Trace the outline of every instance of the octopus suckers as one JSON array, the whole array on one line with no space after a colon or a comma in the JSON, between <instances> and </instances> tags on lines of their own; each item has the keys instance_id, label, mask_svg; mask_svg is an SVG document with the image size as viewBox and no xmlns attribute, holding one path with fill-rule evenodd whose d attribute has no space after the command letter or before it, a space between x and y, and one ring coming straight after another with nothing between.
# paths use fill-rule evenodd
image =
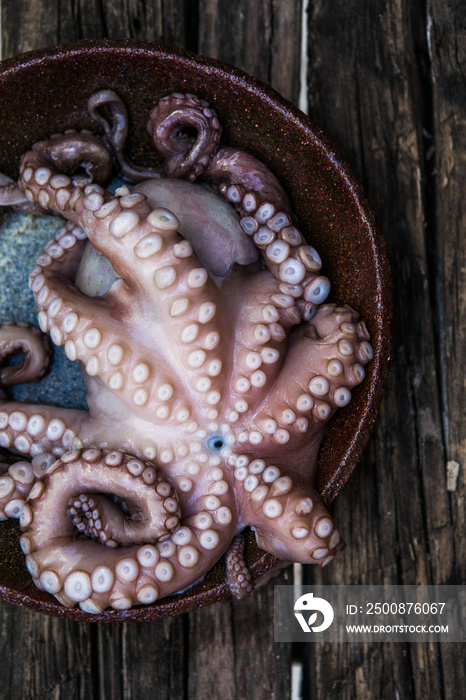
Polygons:
<instances>
[{"instance_id":1,"label":"octopus suckers","mask_svg":"<svg viewBox=\"0 0 466 700\"><path fill-rule=\"evenodd\" d=\"M333 524L331 520L327 517L323 517L318 520L314 528L317 535L323 539L329 536L333 530Z\"/></svg>"},{"instance_id":2,"label":"octopus suckers","mask_svg":"<svg viewBox=\"0 0 466 700\"><path fill-rule=\"evenodd\" d=\"M311 513L313 508L313 503L311 499L309 498L305 498L300 501L296 507L296 512L299 516L303 516L307 515Z\"/></svg>"},{"instance_id":3,"label":"octopus suckers","mask_svg":"<svg viewBox=\"0 0 466 700\"><path fill-rule=\"evenodd\" d=\"M351 392L345 387L340 387L335 390L334 395L334 402L338 407L342 407L347 406L351 399Z\"/></svg>"},{"instance_id":4,"label":"octopus suckers","mask_svg":"<svg viewBox=\"0 0 466 700\"><path fill-rule=\"evenodd\" d=\"M170 562L161 562L156 565L155 570L155 575L158 580L162 582L167 582L171 581L174 575L174 568Z\"/></svg>"},{"instance_id":5,"label":"octopus suckers","mask_svg":"<svg viewBox=\"0 0 466 700\"><path fill-rule=\"evenodd\" d=\"M139 574L139 567L137 562L133 558L127 557L118 562L115 568L115 573L118 578L122 581L127 582L131 582L136 580Z\"/></svg>"},{"instance_id":6,"label":"octopus suckers","mask_svg":"<svg viewBox=\"0 0 466 700\"><path fill-rule=\"evenodd\" d=\"M177 545L184 545L188 544L191 540L193 535L192 531L187 527L180 527L177 532L172 535L172 541Z\"/></svg>"},{"instance_id":7,"label":"octopus suckers","mask_svg":"<svg viewBox=\"0 0 466 700\"><path fill-rule=\"evenodd\" d=\"M206 354L204 350L199 349L190 353L188 357L188 363L190 367L195 368L200 368L204 363L206 359Z\"/></svg>"},{"instance_id":8,"label":"octopus suckers","mask_svg":"<svg viewBox=\"0 0 466 700\"><path fill-rule=\"evenodd\" d=\"M58 593L62 587L62 582L60 578L57 573L51 570L44 570L41 574L39 578L39 582L42 588L49 593L54 594Z\"/></svg>"},{"instance_id":9,"label":"octopus suckers","mask_svg":"<svg viewBox=\"0 0 466 700\"><path fill-rule=\"evenodd\" d=\"M194 567L198 563L199 557L199 552L196 548L191 545L187 545L180 548L178 552L178 561L183 567L190 568Z\"/></svg>"},{"instance_id":10,"label":"octopus suckers","mask_svg":"<svg viewBox=\"0 0 466 700\"><path fill-rule=\"evenodd\" d=\"M27 418L26 414L20 411L14 411L10 414L8 422L10 426L16 431L20 431L25 429L27 424Z\"/></svg>"},{"instance_id":11,"label":"octopus suckers","mask_svg":"<svg viewBox=\"0 0 466 700\"><path fill-rule=\"evenodd\" d=\"M245 491L251 493L259 484L259 479L254 475L248 475L244 480L243 484Z\"/></svg>"},{"instance_id":12,"label":"octopus suckers","mask_svg":"<svg viewBox=\"0 0 466 700\"><path fill-rule=\"evenodd\" d=\"M324 421L328 419L330 415L331 411L330 405L325 402L323 402L315 406L315 415L318 420Z\"/></svg>"},{"instance_id":13,"label":"octopus suckers","mask_svg":"<svg viewBox=\"0 0 466 700\"><path fill-rule=\"evenodd\" d=\"M91 585L95 592L99 593L103 593L107 592L111 590L114 584L114 572L107 566L103 565L95 568L91 576Z\"/></svg>"},{"instance_id":14,"label":"octopus suckers","mask_svg":"<svg viewBox=\"0 0 466 700\"><path fill-rule=\"evenodd\" d=\"M83 339L84 344L89 348L93 349L97 348L100 343L102 339L102 334L98 328L91 328L85 332Z\"/></svg>"},{"instance_id":15,"label":"octopus suckers","mask_svg":"<svg viewBox=\"0 0 466 700\"><path fill-rule=\"evenodd\" d=\"M77 358L77 351L76 344L71 340L67 340L65 344L64 350L66 355L70 361L75 361Z\"/></svg>"},{"instance_id":16,"label":"octopus suckers","mask_svg":"<svg viewBox=\"0 0 466 700\"><path fill-rule=\"evenodd\" d=\"M120 209L119 208L119 203L118 199L114 199L109 201L102 205L100 209L99 209L94 212L94 216L98 219L103 219Z\"/></svg>"},{"instance_id":17,"label":"octopus suckers","mask_svg":"<svg viewBox=\"0 0 466 700\"><path fill-rule=\"evenodd\" d=\"M151 604L156 601L159 596L159 588L154 584L146 583L137 589L136 596L139 603L146 604Z\"/></svg>"},{"instance_id":18,"label":"octopus suckers","mask_svg":"<svg viewBox=\"0 0 466 700\"><path fill-rule=\"evenodd\" d=\"M171 306L170 311L170 315L174 318L183 315L188 311L190 303L188 298L179 298L174 301Z\"/></svg>"},{"instance_id":19,"label":"octopus suckers","mask_svg":"<svg viewBox=\"0 0 466 700\"><path fill-rule=\"evenodd\" d=\"M263 507L263 511L266 517L272 519L278 518L282 515L283 511L283 505L279 500L275 499L271 499L264 502Z\"/></svg>"},{"instance_id":20,"label":"octopus suckers","mask_svg":"<svg viewBox=\"0 0 466 700\"><path fill-rule=\"evenodd\" d=\"M196 324L190 324L182 330L180 338L183 343L188 344L195 341L199 334L199 326Z\"/></svg>"},{"instance_id":21,"label":"octopus suckers","mask_svg":"<svg viewBox=\"0 0 466 700\"><path fill-rule=\"evenodd\" d=\"M328 555L329 550L326 548L319 548L321 547L314 549L311 553L311 557L317 560L318 560L322 559Z\"/></svg>"},{"instance_id":22,"label":"octopus suckers","mask_svg":"<svg viewBox=\"0 0 466 700\"><path fill-rule=\"evenodd\" d=\"M86 367L86 371L89 376L94 376L98 374L100 370L100 365L99 360L97 356L93 355L87 360L85 367Z\"/></svg>"},{"instance_id":23,"label":"octopus suckers","mask_svg":"<svg viewBox=\"0 0 466 700\"><path fill-rule=\"evenodd\" d=\"M220 540L219 536L217 532L213 530L205 530L200 534L199 538L199 542L202 547L207 550L211 550L215 549L218 545Z\"/></svg>"},{"instance_id":24,"label":"octopus suckers","mask_svg":"<svg viewBox=\"0 0 466 700\"><path fill-rule=\"evenodd\" d=\"M34 179L37 185L42 186L47 185L51 177L52 173L50 169L45 167L40 167L36 169L34 175Z\"/></svg>"},{"instance_id":25,"label":"octopus suckers","mask_svg":"<svg viewBox=\"0 0 466 700\"><path fill-rule=\"evenodd\" d=\"M327 297L330 291L331 286L329 280L325 277L317 277L306 286L304 295L304 299L315 304L321 304Z\"/></svg>"},{"instance_id":26,"label":"octopus suckers","mask_svg":"<svg viewBox=\"0 0 466 700\"><path fill-rule=\"evenodd\" d=\"M131 208L146 201L147 200L146 196L140 193L130 194L124 195L120 198L119 202L121 207L126 208Z\"/></svg>"},{"instance_id":27,"label":"octopus suckers","mask_svg":"<svg viewBox=\"0 0 466 700\"><path fill-rule=\"evenodd\" d=\"M63 330L67 333L71 333L76 327L79 321L79 316L74 312L69 312L64 318L62 322L62 326Z\"/></svg>"},{"instance_id":28,"label":"octopus suckers","mask_svg":"<svg viewBox=\"0 0 466 700\"><path fill-rule=\"evenodd\" d=\"M144 363L139 363L133 368L132 372L134 380L138 383L142 383L146 381L149 377L150 371L148 365Z\"/></svg>"},{"instance_id":29,"label":"octopus suckers","mask_svg":"<svg viewBox=\"0 0 466 700\"><path fill-rule=\"evenodd\" d=\"M122 388L124 380L121 372L114 372L109 379L109 387L115 390L118 390Z\"/></svg>"},{"instance_id":30,"label":"octopus suckers","mask_svg":"<svg viewBox=\"0 0 466 700\"><path fill-rule=\"evenodd\" d=\"M180 225L178 218L169 210L164 208L157 208L148 215L147 220L150 225L157 229L164 231L177 231Z\"/></svg>"},{"instance_id":31,"label":"octopus suckers","mask_svg":"<svg viewBox=\"0 0 466 700\"><path fill-rule=\"evenodd\" d=\"M0 498L3 499L8 498L12 494L15 489L15 484L13 480L10 476L2 476L0 479Z\"/></svg>"},{"instance_id":32,"label":"octopus suckers","mask_svg":"<svg viewBox=\"0 0 466 700\"><path fill-rule=\"evenodd\" d=\"M362 341L359 346L359 349L363 360L368 361L372 360L374 356L374 352L372 347L369 342L366 341Z\"/></svg>"},{"instance_id":33,"label":"octopus suckers","mask_svg":"<svg viewBox=\"0 0 466 700\"><path fill-rule=\"evenodd\" d=\"M327 394L329 390L330 386L329 381L324 377L320 376L316 376L310 381L308 386L310 393L317 397L323 396Z\"/></svg>"},{"instance_id":34,"label":"octopus suckers","mask_svg":"<svg viewBox=\"0 0 466 700\"><path fill-rule=\"evenodd\" d=\"M259 324L255 326L253 333L255 340L260 344L264 344L270 340L271 334L269 328L263 324Z\"/></svg>"},{"instance_id":35,"label":"octopus suckers","mask_svg":"<svg viewBox=\"0 0 466 700\"><path fill-rule=\"evenodd\" d=\"M59 418L55 418L50 421L47 428L46 433L47 438L52 441L56 441L62 438L65 432L66 428L66 424L63 420Z\"/></svg>"},{"instance_id":36,"label":"octopus suckers","mask_svg":"<svg viewBox=\"0 0 466 700\"><path fill-rule=\"evenodd\" d=\"M104 199L102 195L96 192L92 192L83 198L83 208L89 211L94 212L98 211L104 203Z\"/></svg>"},{"instance_id":37,"label":"octopus suckers","mask_svg":"<svg viewBox=\"0 0 466 700\"><path fill-rule=\"evenodd\" d=\"M109 229L111 234L114 238L122 238L139 224L140 218L136 212L130 210L128 211L124 211L118 214L111 220Z\"/></svg>"},{"instance_id":38,"label":"octopus suckers","mask_svg":"<svg viewBox=\"0 0 466 700\"><path fill-rule=\"evenodd\" d=\"M297 527L292 528L291 533L294 538L298 540L307 538L309 536L310 532L308 528L304 526L297 526Z\"/></svg>"},{"instance_id":39,"label":"octopus suckers","mask_svg":"<svg viewBox=\"0 0 466 700\"><path fill-rule=\"evenodd\" d=\"M220 341L220 336L217 331L213 331L208 333L205 338L203 344L203 348L210 350L215 349L218 345Z\"/></svg>"},{"instance_id":40,"label":"octopus suckers","mask_svg":"<svg viewBox=\"0 0 466 700\"><path fill-rule=\"evenodd\" d=\"M285 261L289 257L290 249L289 244L284 241L280 240L276 240L266 248L265 254L272 262L277 263L281 263Z\"/></svg>"},{"instance_id":41,"label":"octopus suckers","mask_svg":"<svg viewBox=\"0 0 466 700\"><path fill-rule=\"evenodd\" d=\"M189 257L193 254L193 250L191 245L189 241L183 240L173 246L173 253L175 257L183 259Z\"/></svg>"},{"instance_id":42,"label":"octopus suckers","mask_svg":"<svg viewBox=\"0 0 466 700\"><path fill-rule=\"evenodd\" d=\"M173 285L176 280L177 274L176 269L172 266L168 266L156 270L155 275L155 282L158 288L162 290L167 288Z\"/></svg>"},{"instance_id":43,"label":"octopus suckers","mask_svg":"<svg viewBox=\"0 0 466 700\"><path fill-rule=\"evenodd\" d=\"M194 289L200 288L206 284L208 278L208 274L205 268L199 268L192 270L188 273L187 282L189 288Z\"/></svg>"},{"instance_id":44,"label":"octopus suckers","mask_svg":"<svg viewBox=\"0 0 466 700\"><path fill-rule=\"evenodd\" d=\"M110 346L107 353L108 361L114 366L118 365L122 362L124 354L123 348L119 344L115 343Z\"/></svg>"},{"instance_id":45,"label":"octopus suckers","mask_svg":"<svg viewBox=\"0 0 466 700\"><path fill-rule=\"evenodd\" d=\"M251 376L251 380L250 380L252 385L259 388L265 386L267 379L267 377L265 373L261 370L256 370Z\"/></svg>"},{"instance_id":46,"label":"octopus suckers","mask_svg":"<svg viewBox=\"0 0 466 700\"><path fill-rule=\"evenodd\" d=\"M91 594L92 590L91 581L88 572L77 570L68 575L65 580L63 588L64 588L64 592L73 602L84 602Z\"/></svg>"},{"instance_id":47,"label":"octopus suckers","mask_svg":"<svg viewBox=\"0 0 466 700\"><path fill-rule=\"evenodd\" d=\"M338 350L342 356L348 357L354 354L354 349L353 344L349 341L345 339L341 339L338 343Z\"/></svg>"},{"instance_id":48,"label":"octopus suckers","mask_svg":"<svg viewBox=\"0 0 466 700\"><path fill-rule=\"evenodd\" d=\"M216 311L216 304L212 302L205 302L199 307L198 314L198 319L201 324L206 324L214 318Z\"/></svg>"},{"instance_id":49,"label":"octopus suckers","mask_svg":"<svg viewBox=\"0 0 466 700\"><path fill-rule=\"evenodd\" d=\"M151 233L142 238L137 244L134 249L135 254L138 258L145 259L150 257L158 253L162 249L163 245L163 239L159 234L155 233Z\"/></svg>"}]
</instances>

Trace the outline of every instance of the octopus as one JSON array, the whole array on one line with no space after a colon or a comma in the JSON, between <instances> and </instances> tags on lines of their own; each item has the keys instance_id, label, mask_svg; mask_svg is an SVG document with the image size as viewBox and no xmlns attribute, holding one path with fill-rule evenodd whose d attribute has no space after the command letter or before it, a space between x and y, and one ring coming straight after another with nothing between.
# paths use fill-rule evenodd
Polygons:
<instances>
[{"instance_id":1,"label":"octopus","mask_svg":"<svg viewBox=\"0 0 466 700\"><path fill-rule=\"evenodd\" d=\"M0 328L0 387L37 380L48 367L49 337L55 346L63 346L68 360L81 363L87 392L87 411L10 401L0 389L0 445L23 459L2 467L0 479L0 519L19 517L25 563L36 586L67 606L93 613L147 604L194 586L226 552L227 582L235 599L249 595L254 585L244 562L242 532L246 526L253 530L259 547L286 562L327 564L346 546L314 485L320 444L333 413L351 402L351 390L365 379L365 365L374 357L367 326L351 308L326 302L330 289L319 254L301 234L286 193L272 172L251 154L220 143L222 127L214 110L196 95L174 93L161 99L150 114L148 129L163 165L156 169L133 165L124 154L129 122L125 104L113 91L104 90L91 97L87 106L98 133L69 131L35 144L21 159L19 182L1 177L0 203L61 216L65 224L38 257L29 279L37 307L40 330L23 323L4 323ZM120 181L113 195L106 186L116 163ZM10 356L20 353L22 361L13 363Z\"/></svg>"}]
</instances>

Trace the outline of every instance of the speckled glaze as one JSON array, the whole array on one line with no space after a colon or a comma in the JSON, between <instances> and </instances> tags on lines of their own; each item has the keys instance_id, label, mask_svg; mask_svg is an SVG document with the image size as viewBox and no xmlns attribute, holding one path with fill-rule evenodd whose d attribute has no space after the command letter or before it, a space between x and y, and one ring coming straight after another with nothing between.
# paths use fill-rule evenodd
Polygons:
<instances>
[{"instance_id":1,"label":"speckled glaze","mask_svg":"<svg viewBox=\"0 0 466 700\"><path fill-rule=\"evenodd\" d=\"M235 68L182 51L144 42L99 40L59 46L7 60L0 65L0 171L17 180L20 156L35 142L65 129L94 129L85 106L91 94L105 88L115 89L129 107L132 130L128 149L135 164L154 165L156 156L145 128L149 112L161 96L174 92L191 92L208 101L216 110L224 127L223 142L249 151L273 171L289 195L304 235L319 249L326 274L332 281L331 301L353 307L366 320L375 354L363 384L355 391L351 405L337 413L321 447L318 487L327 503L333 499L350 476L370 436L382 396L388 369L390 344L391 294L388 264L384 244L359 185L325 136L300 112L271 89ZM77 620L114 621L155 619L188 611L230 597L224 582L224 563L220 561L201 583L183 593L144 607L123 611L111 610L92 616L77 609L67 609L32 585L18 545L19 527L10 521L0 525L0 595L10 601L49 614ZM278 560L258 549L252 536L247 542L245 557L255 580L266 577Z\"/></svg>"}]
</instances>

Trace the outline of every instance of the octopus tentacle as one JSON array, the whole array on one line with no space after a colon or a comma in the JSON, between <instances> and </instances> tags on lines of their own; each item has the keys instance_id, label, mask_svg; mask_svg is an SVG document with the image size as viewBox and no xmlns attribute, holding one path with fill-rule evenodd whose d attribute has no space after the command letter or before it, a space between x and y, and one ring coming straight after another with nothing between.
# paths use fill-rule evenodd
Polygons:
<instances>
[{"instance_id":1,"label":"octopus tentacle","mask_svg":"<svg viewBox=\"0 0 466 700\"><path fill-rule=\"evenodd\" d=\"M187 179L193 181L208 167L217 151L222 130L216 114L207 102L191 94L174 93L161 99L151 113L147 127L157 149L164 159L163 168L167 176Z\"/></svg>"},{"instance_id":2,"label":"octopus tentacle","mask_svg":"<svg viewBox=\"0 0 466 700\"><path fill-rule=\"evenodd\" d=\"M224 550L233 536L236 523L225 503L230 503L230 498L212 495L200 499L197 511L192 513L173 534L164 539L157 536L145 544L133 544L125 547L105 546L100 542L87 539L75 539L75 531L68 518L64 517L58 523L50 511L65 511L74 494L78 494L84 480L89 490L95 472L93 490L98 491L102 489L100 481L103 472L105 481L112 472L128 471L129 465L137 460L118 451L85 450L66 454L50 468L41 480L43 489L40 498L31 498L23 509L20 521L24 533L21 538L21 545L26 555L26 564L37 585L70 606L78 604L87 612L99 612L109 605L117 609L126 609L135 604L149 603L191 585L194 569L199 577L205 574ZM129 472L127 479L142 480L149 470L146 490L161 491L165 506L170 510L170 484L153 481L155 469L152 465L141 462L142 467L137 476ZM111 491L121 488L112 478Z\"/></svg>"},{"instance_id":3,"label":"octopus tentacle","mask_svg":"<svg viewBox=\"0 0 466 700\"><path fill-rule=\"evenodd\" d=\"M251 429L260 431L262 436L261 449L267 455L277 444L288 444L291 449L300 449L304 443L311 462L316 462L318 448L328 421L338 408L348 405L351 399L351 390L363 381L365 374L364 367L373 356L373 352L362 327L358 325L359 316L347 307L337 307L334 303L320 307L310 326L303 326L288 346L287 355L278 378L252 421ZM252 441L249 434L246 442Z\"/></svg>"},{"instance_id":4,"label":"octopus tentacle","mask_svg":"<svg viewBox=\"0 0 466 700\"><path fill-rule=\"evenodd\" d=\"M154 319L159 324L164 317L171 322L166 331L170 335L171 353L175 352L188 373L192 376L191 389L194 395L206 394L208 406L213 407L220 401L221 395L216 379L221 370L220 353L222 341L214 321L218 299L218 291L208 274L195 255L189 242L181 240L177 232L179 222L172 213L164 209L150 210L145 195L138 194L113 197L97 186L90 186L84 190L70 183L66 187L70 194L70 208L63 214L82 227L95 247L109 259L118 275L138 290L140 294L153 299L159 318ZM36 198L38 187L34 173L42 168L39 148L23 156L23 172L29 175L29 190ZM32 283L34 293L38 291L44 276L38 274ZM40 191L50 192L49 207L55 208L55 191L44 188ZM143 400L143 389L138 394L142 405L146 404L148 396ZM57 339L64 337L60 328L56 333ZM93 354L90 359L98 365ZM216 408L207 408L211 413Z\"/></svg>"},{"instance_id":5,"label":"octopus tentacle","mask_svg":"<svg viewBox=\"0 0 466 700\"><path fill-rule=\"evenodd\" d=\"M321 260L314 248L308 245L294 224L290 204L282 187L271 171L253 156L234 148L218 146L220 135L217 116L207 103L191 95L176 94L162 99L152 112L148 127L157 149L165 159L164 166L168 175L193 180L199 177L207 182L234 205L241 218L241 225L245 233L253 238L255 244L263 253L264 261L278 282L272 301L278 309L283 324L287 327L299 323L302 318L308 320L329 293L330 284L327 278L317 274L321 267Z\"/></svg>"},{"instance_id":6,"label":"octopus tentacle","mask_svg":"<svg viewBox=\"0 0 466 700\"><path fill-rule=\"evenodd\" d=\"M225 559L226 571L225 582L233 598L238 601L243 600L251 594L254 588L254 584L252 580L251 574L244 560L244 556L245 541L244 534L240 533L235 537L226 554Z\"/></svg>"},{"instance_id":7,"label":"octopus tentacle","mask_svg":"<svg viewBox=\"0 0 466 700\"><path fill-rule=\"evenodd\" d=\"M48 498L58 504L65 504L68 518L76 530L109 546L140 544L146 541L157 541L165 539L179 528L179 503L175 490L166 481L160 471L151 464L134 458L119 451L107 452L103 458L101 451L92 448L82 451L71 451L62 457L62 462L70 466L62 469L57 466L53 468L54 477L47 480ZM43 525L35 539L37 546L45 545L54 532ZM126 501L125 512L112 500L102 494L114 494L122 502ZM79 489L70 479L70 472L79 468ZM56 532L57 537L63 536L63 532ZM62 531L69 529L67 523Z\"/></svg>"},{"instance_id":8,"label":"octopus tentacle","mask_svg":"<svg viewBox=\"0 0 466 700\"><path fill-rule=\"evenodd\" d=\"M24 205L28 205L26 197L16 182L4 174L0 173L0 206L11 206L16 208L20 208Z\"/></svg>"},{"instance_id":9,"label":"octopus tentacle","mask_svg":"<svg viewBox=\"0 0 466 700\"><path fill-rule=\"evenodd\" d=\"M73 446L83 446L79 436L83 424L87 418L87 411L52 407L41 405L31 405L15 402L0 400L0 447L12 449L22 454L29 454L33 457L45 452L51 452L56 455L60 455L67 451Z\"/></svg>"},{"instance_id":10,"label":"octopus tentacle","mask_svg":"<svg viewBox=\"0 0 466 700\"><path fill-rule=\"evenodd\" d=\"M159 396L162 387L168 385L170 374L168 365L160 356L154 358L153 349L142 346L122 328L115 332L108 324L107 310L109 302L121 316L131 312L134 303L132 298L123 298L121 284L116 282L103 298L90 298L75 287L74 279L85 233L69 221L57 234L38 257L30 278L30 287L35 296L38 310L38 319L43 332L49 331L55 345L63 345L67 356L72 361L80 360L84 364L88 376L98 378L127 405L136 406L142 391L149 381L155 410L162 410L165 403Z\"/></svg>"},{"instance_id":11,"label":"octopus tentacle","mask_svg":"<svg viewBox=\"0 0 466 700\"><path fill-rule=\"evenodd\" d=\"M268 463L262 459L252 459L247 455L231 455L230 462L234 468L234 476L242 506L241 510L243 522L251 526L255 531L258 545L281 559L325 565L345 546L317 492L298 484L289 475L284 475L278 467Z\"/></svg>"},{"instance_id":12,"label":"octopus tentacle","mask_svg":"<svg viewBox=\"0 0 466 700\"><path fill-rule=\"evenodd\" d=\"M237 270L232 280L226 280L227 297L235 300L235 308L230 310L232 322L237 329L235 343L233 369L228 388L229 406L229 420L236 423L241 415L254 411L263 400L280 371L287 344L287 335L282 325L278 322L280 318L277 310L273 305L260 303L274 287L274 282L267 271L258 272L254 277L254 285L250 281L246 271ZM243 305L238 304L236 291L239 287L243 292L248 289L248 302Z\"/></svg>"},{"instance_id":13,"label":"octopus tentacle","mask_svg":"<svg viewBox=\"0 0 466 700\"><path fill-rule=\"evenodd\" d=\"M58 192L64 186L68 184L65 176L74 176L75 182L83 187L91 183L105 184L110 178L113 167L111 156L100 139L88 131L77 132L73 130L69 130L62 134L55 134L48 140L35 143L32 150L39 156L42 165L41 169L34 168L32 172L27 170L27 166L22 162L20 169L21 178L19 183L29 201L35 205L35 197L30 195L35 189L37 197L37 202L45 209L50 209L50 197L39 189L48 185ZM32 188L26 187L28 182Z\"/></svg>"},{"instance_id":14,"label":"octopus tentacle","mask_svg":"<svg viewBox=\"0 0 466 700\"><path fill-rule=\"evenodd\" d=\"M220 194L233 204L240 216L240 224L247 235L251 236L255 244L262 252L265 264L276 280L277 284L273 294L263 302L272 305L279 311L281 324L287 328L297 324L303 319L310 320L316 309L326 298L330 290L330 283L327 278L318 274L322 266L320 257L313 247L307 243L293 221L289 203L283 190L269 170L252 156L229 148L222 148L210 167L202 176L210 184L216 186Z\"/></svg>"},{"instance_id":15,"label":"octopus tentacle","mask_svg":"<svg viewBox=\"0 0 466 700\"><path fill-rule=\"evenodd\" d=\"M56 456L50 453L43 453L32 458L31 462L23 461L16 462L12 464L0 464L0 520L5 520L9 518L20 518L22 509L26 501L30 494L37 495L35 485L46 470L52 463L56 461Z\"/></svg>"},{"instance_id":16,"label":"octopus tentacle","mask_svg":"<svg viewBox=\"0 0 466 700\"><path fill-rule=\"evenodd\" d=\"M32 467L30 463L25 461L21 461L10 465L1 465L3 473L0 477L0 520L5 520L9 518L19 518L25 502L35 482L35 475ZM4 468L7 470L5 474Z\"/></svg>"},{"instance_id":17,"label":"octopus tentacle","mask_svg":"<svg viewBox=\"0 0 466 700\"><path fill-rule=\"evenodd\" d=\"M118 165L119 175L128 182L138 182L150 178L161 178L161 170L154 168L146 168L134 165L125 157L124 152L129 126L128 112L125 104L117 94L112 89L105 89L96 93L89 98L87 105L89 113L104 128L105 140L109 145ZM103 107L108 107L111 117L111 123L106 119L100 111Z\"/></svg>"},{"instance_id":18,"label":"octopus tentacle","mask_svg":"<svg viewBox=\"0 0 466 700\"><path fill-rule=\"evenodd\" d=\"M38 329L26 323L4 323L0 325L0 365L8 358L20 352L24 354L23 361L15 365L0 367L0 386L10 386L15 384L36 381L42 377L48 368L50 356L50 345L48 339L40 333Z\"/></svg>"}]
</instances>

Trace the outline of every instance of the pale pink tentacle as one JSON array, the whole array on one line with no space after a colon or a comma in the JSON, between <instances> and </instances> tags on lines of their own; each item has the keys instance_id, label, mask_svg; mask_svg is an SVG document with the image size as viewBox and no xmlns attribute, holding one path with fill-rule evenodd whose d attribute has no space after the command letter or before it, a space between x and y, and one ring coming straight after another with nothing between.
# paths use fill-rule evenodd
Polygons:
<instances>
[{"instance_id":1,"label":"pale pink tentacle","mask_svg":"<svg viewBox=\"0 0 466 700\"><path fill-rule=\"evenodd\" d=\"M41 334L38 329L26 323L2 323L0 327L0 386L8 386L20 383L30 382L39 380L47 370L50 358L50 345L47 338ZM17 353L24 353L24 360L18 364L1 367L5 360Z\"/></svg>"},{"instance_id":2,"label":"pale pink tentacle","mask_svg":"<svg viewBox=\"0 0 466 700\"><path fill-rule=\"evenodd\" d=\"M232 511L232 494L203 496L195 500L190 509L190 515L182 521L182 526L166 539L155 536L146 544L115 547L113 541L108 541L109 546L88 539L76 540L74 530L66 517L58 521L51 511L66 509L68 503L85 485L86 492L100 491L105 483L109 492L116 491L129 498L133 490L119 485L122 471L126 480L143 481L148 469L151 477L143 483L141 490L159 492L166 506L170 484L153 480L154 466L143 462L140 471L128 469L136 460L119 452L87 450L69 453L51 467L41 480L42 492L30 500L23 509L20 522L24 532L20 543L26 555L26 564L37 586L54 595L67 606L77 605L89 612L100 612L109 605L117 609L127 609L136 604L149 603L191 585L194 571L197 577L203 576L226 548L238 526Z\"/></svg>"}]
</instances>

